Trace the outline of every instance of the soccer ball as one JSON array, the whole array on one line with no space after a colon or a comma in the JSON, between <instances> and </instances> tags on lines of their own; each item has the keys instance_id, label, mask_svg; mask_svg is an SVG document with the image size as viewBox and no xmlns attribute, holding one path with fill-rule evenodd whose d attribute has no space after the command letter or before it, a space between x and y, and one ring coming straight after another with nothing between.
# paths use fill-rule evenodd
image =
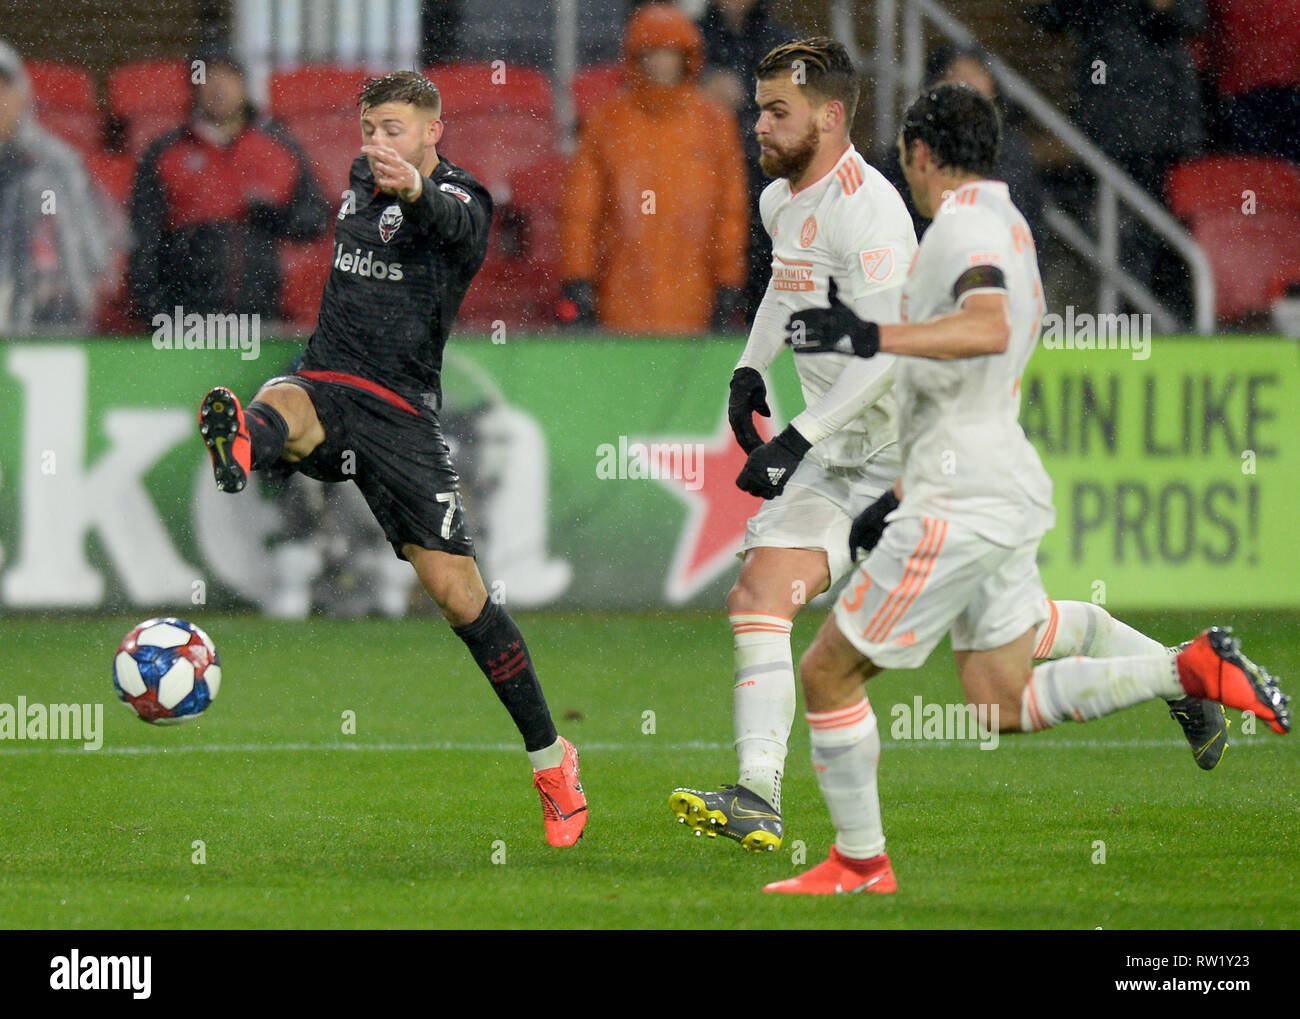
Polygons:
<instances>
[{"instance_id":1,"label":"soccer ball","mask_svg":"<svg viewBox=\"0 0 1300 1019\"><path fill-rule=\"evenodd\" d=\"M207 708L218 693L222 671L215 647L206 633L192 623L173 617L149 619L134 627L122 640L113 663L113 685L120 699L142 720L156 724L174 724L194 718Z\"/></svg>"}]
</instances>

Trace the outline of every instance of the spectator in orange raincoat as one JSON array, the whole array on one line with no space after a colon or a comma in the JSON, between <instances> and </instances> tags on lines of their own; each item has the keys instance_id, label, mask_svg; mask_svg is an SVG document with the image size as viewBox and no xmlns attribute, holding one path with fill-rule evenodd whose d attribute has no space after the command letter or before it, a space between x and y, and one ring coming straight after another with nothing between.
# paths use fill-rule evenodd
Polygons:
<instances>
[{"instance_id":1,"label":"spectator in orange raincoat","mask_svg":"<svg viewBox=\"0 0 1300 1019\"><path fill-rule=\"evenodd\" d=\"M731 114L706 97L695 82L703 64L704 44L697 27L671 4L653 3L638 10L630 20L623 40L629 86L586 118L569 172L560 214L560 233L564 297L557 308L562 321L632 333L685 334L740 326L741 290L745 280L749 214L744 161L736 123Z\"/></svg>"}]
</instances>

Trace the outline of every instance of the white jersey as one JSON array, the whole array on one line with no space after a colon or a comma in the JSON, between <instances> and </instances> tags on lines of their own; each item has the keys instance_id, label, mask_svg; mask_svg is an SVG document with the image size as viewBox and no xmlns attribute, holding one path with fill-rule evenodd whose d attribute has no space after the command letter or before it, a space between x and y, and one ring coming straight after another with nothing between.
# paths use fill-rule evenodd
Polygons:
<instances>
[{"instance_id":1,"label":"white jersey","mask_svg":"<svg viewBox=\"0 0 1300 1019\"><path fill-rule=\"evenodd\" d=\"M1021 376L1036 345L1045 304L1033 241L1026 221L1012 203L1005 183L983 180L963 185L946 201L925 234L903 288L903 319L918 322L958 311L954 285L970 268L987 265L1002 270L1003 282L990 281L961 295L991 291L1008 294L1012 332L1005 353L951 360L899 356L896 360L896 390L903 469L903 501L891 518L928 517L958 522L995 544L1013 548L1040 536L1053 526L1052 483L1018 421Z\"/></svg>"},{"instance_id":2,"label":"white jersey","mask_svg":"<svg viewBox=\"0 0 1300 1019\"><path fill-rule=\"evenodd\" d=\"M850 146L832 170L817 181L793 193L787 179L772 181L760 196L762 222L773 242L772 278L757 314L740 364L764 373L780 352L786 339L785 325L792 313L827 305L830 278L837 280L838 294L861 318L884 323L898 322L904 271L917 247L913 224L901 197L891 184ZM868 360L831 353L795 357L806 407L791 423L814 445L808 456L822 466L858 466L886 451L896 457L897 426L893 387L894 358L884 354Z\"/></svg>"}]
</instances>

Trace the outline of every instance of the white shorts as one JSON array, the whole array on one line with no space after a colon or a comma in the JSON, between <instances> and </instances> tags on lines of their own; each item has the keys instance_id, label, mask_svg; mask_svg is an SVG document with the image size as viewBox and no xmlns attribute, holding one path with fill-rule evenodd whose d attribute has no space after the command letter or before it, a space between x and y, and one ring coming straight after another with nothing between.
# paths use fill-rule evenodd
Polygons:
<instances>
[{"instance_id":1,"label":"white shorts","mask_svg":"<svg viewBox=\"0 0 1300 1019\"><path fill-rule=\"evenodd\" d=\"M1006 645L1049 618L1048 600L1037 569L1038 536L1012 549L992 543L957 523L933 518L908 517L890 522L880 541L835 604L834 617L845 638L880 668L916 668L923 664L945 633L950 632L954 651L989 650Z\"/></svg>"},{"instance_id":2,"label":"white shorts","mask_svg":"<svg viewBox=\"0 0 1300 1019\"><path fill-rule=\"evenodd\" d=\"M824 550L827 554L831 586L851 571L853 564L847 545L853 518L893 485L900 471L895 457L890 456L882 466L873 461L854 467L824 467L809 459L802 461L780 496L766 502L749 521L744 543L738 555L742 557L747 550L757 547L791 548Z\"/></svg>"}]
</instances>

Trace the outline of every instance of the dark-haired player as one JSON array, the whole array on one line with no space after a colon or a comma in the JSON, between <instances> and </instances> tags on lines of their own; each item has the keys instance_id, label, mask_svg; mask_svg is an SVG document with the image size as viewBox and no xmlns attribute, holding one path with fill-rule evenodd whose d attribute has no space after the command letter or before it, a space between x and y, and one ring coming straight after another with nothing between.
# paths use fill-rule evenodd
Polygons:
<instances>
[{"instance_id":1,"label":"dark-haired player","mask_svg":"<svg viewBox=\"0 0 1300 1019\"><path fill-rule=\"evenodd\" d=\"M434 84L416 71L400 71L366 82L359 95L362 154L352 163L349 188L336 220L332 266L323 293L318 321L296 374L268 380L245 410L229 389L215 388L202 400L199 428L211 456L219 489L240 492L252 471L283 462L320 481L355 481L398 556L410 560L423 586L488 678L522 735L542 802L547 840L554 846L572 846L583 833L587 814L576 749L555 731L524 637L504 608L488 598L466 527L457 475L439 426L441 365L449 330L470 283L485 258L493 206L488 192L473 176L438 155L436 147L442 134L441 98Z\"/></svg>"},{"instance_id":2,"label":"dark-haired player","mask_svg":"<svg viewBox=\"0 0 1300 1019\"><path fill-rule=\"evenodd\" d=\"M1018 422L1019 381L1037 342L1044 305L1033 240L1004 183L988 180L999 142L997 114L989 101L964 85L943 85L923 95L906 112L899 140L901 164L919 211L933 220L906 275L902 325L865 322L831 292L829 307L799 312L789 320L790 341L801 360L845 349L866 360L882 352L894 354L903 470L890 523L800 663L817 778L838 835L827 861L792 879L769 884L766 892L812 894L895 891L896 883L884 845L876 778L880 742L863 683L886 668L919 668L945 633L950 633L960 680L970 705L986 705L1001 732L1038 731L1070 719L1088 721L1144 701L1190 696L1253 712L1281 734L1290 729L1288 700L1268 674L1244 656L1229 631L1212 627L1178 652L1098 658L1072 657L1033 667L1034 648L1048 605L1035 564L1039 541L1054 522L1051 482Z\"/></svg>"}]
</instances>

